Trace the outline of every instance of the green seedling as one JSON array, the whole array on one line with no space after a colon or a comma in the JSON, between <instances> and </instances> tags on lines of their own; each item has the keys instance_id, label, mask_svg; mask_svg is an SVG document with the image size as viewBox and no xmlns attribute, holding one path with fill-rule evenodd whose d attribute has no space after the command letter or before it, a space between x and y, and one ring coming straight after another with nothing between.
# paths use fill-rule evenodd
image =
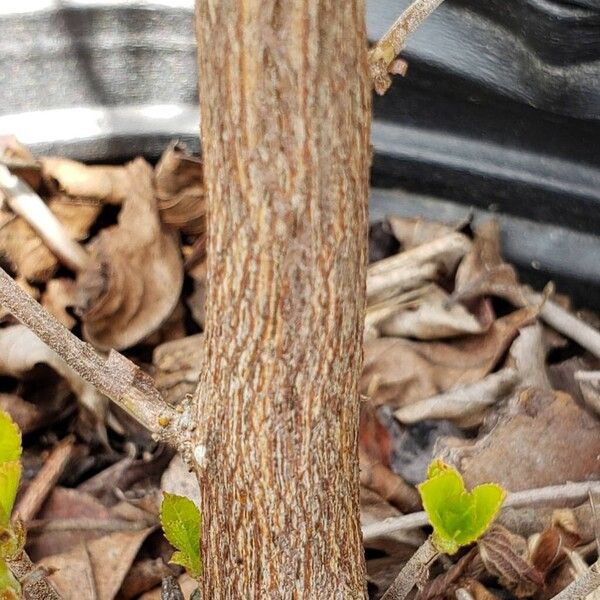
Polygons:
<instances>
[{"instance_id":1,"label":"green seedling","mask_svg":"<svg viewBox=\"0 0 600 600\"><path fill-rule=\"evenodd\" d=\"M186 497L165 493L162 501L160 517L162 527L167 539L176 549L169 562L183 566L191 577L198 579L202 571L202 562L200 552L200 539L201 517L199 509L194 502Z\"/></svg>"},{"instance_id":2,"label":"green seedling","mask_svg":"<svg viewBox=\"0 0 600 600\"><path fill-rule=\"evenodd\" d=\"M23 547L24 537L22 527L17 523L14 527L11 521L11 517L21 477L21 467L20 460L22 452L21 439L21 434L17 426L6 412L0 411L0 600L13 600L21 597L21 586L9 569L5 559L11 558Z\"/></svg>"},{"instance_id":3,"label":"green seedling","mask_svg":"<svg viewBox=\"0 0 600 600\"><path fill-rule=\"evenodd\" d=\"M471 544L483 535L495 518L506 495L505 489L494 483L479 484L469 492L465 489L463 478L457 470L438 460L429 465L427 480L418 486L423 505L433 529L432 542L438 551L448 554L455 554L460 547Z\"/></svg>"}]
</instances>

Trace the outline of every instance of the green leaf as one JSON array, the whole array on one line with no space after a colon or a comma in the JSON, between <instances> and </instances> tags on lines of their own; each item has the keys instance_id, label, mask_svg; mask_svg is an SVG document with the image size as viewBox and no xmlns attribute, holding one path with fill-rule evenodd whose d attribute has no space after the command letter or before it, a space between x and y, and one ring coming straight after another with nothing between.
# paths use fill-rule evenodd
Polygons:
<instances>
[{"instance_id":1,"label":"green leaf","mask_svg":"<svg viewBox=\"0 0 600 600\"><path fill-rule=\"evenodd\" d=\"M165 493L161 507L160 519L166 538L177 550L171 558L171 562L183 566L192 577L199 578L202 571L202 563L200 553L200 537L201 517L200 512L194 502L186 497Z\"/></svg>"},{"instance_id":2,"label":"green leaf","mask_svg":"<svg viewBox=\"0 0 600 600\"><path fill-rule=\"evenodd\" d=\"M17 600L22 597L20 584L12 574L4 560L0 558L0 600Z\"/></svg>"},{"instance_id":3,"label":"green leaf","mask_svg":"<svg viewBox=\"0 0 600 600\"><path fill-rule=\"evenodd\" d=\"M0 526L8 524L15 501L21 475L21 464L17 461L0 463Z\"/></svg>"},{"instance_id":4,"label":"green leaf","mask_svg":"<svg viewBox=\"0 0 600 600\"><path fill-rule=\"evenodd\" d=\"M14 461L18 461L22 455L21 440L21 434L17 425L12 420L8 414L0 409L0 463Z\"/></svg>"},{"instance_id":5,"label":"green leaf","mask_svg":"<svg viewBox=\"0 0 600 600\"><path fill-rule=\"evenodd\" d=\"M0 526L6 526L9 522L11 513L15 500L21 476L21 467L19 461L22 453L21 440L21 434L17 426L12 420L8 414L0 410Z\"/></svg>"},{"instance_id":6,"label":"green leaf","mask_svg":"<svg viewBox=\"0 0 600 600\"><path fill-rule=\"evenodd\" d=\"M477 486L470 492L466 491L462 477L457 470L439 461L435 461L430 466L428 471L429 479L418 486L426 513L434 530L432 541L441 552L453 554L462 546L468 545L478 539L488 528L496 516L507 493L499 485L488 483Z\"/></svg>"}]
</instances>

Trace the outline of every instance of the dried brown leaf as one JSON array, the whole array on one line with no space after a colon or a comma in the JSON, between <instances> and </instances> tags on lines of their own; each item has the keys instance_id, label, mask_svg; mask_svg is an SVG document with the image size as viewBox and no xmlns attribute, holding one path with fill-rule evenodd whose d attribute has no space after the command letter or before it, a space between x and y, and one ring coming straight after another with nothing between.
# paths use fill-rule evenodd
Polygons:
<instances>
[{"instance_id":1,"label":"dried brown leaf","mask_svg":"<svg viewBox=\"0 0 600 600\"><path fill-rule=\"evenodd\" d=\"M183 271L181 258L176 238L161 226L152 187L152 170L144 160L137 159L125 167L128 178L128 191L116 226L104 229L88 246L93 258L91 267L78 274L76 306L84 324L82 330L85 338L101 349L122 349L134 345L159 328L170 315L178 302L183 280Z\"/></svg>"},{"instance_id":2,"label":"dried brown leaf","mask_svg":"<svg viewBox=\"0 0 600 600\"><path fill-rule=\"evenodd\" d=\"M84 517L92 519L108 519L111 513L107 508L91 495L75 489L70 489L57 486L52 492L39 513L38 518L43 520L66 519L71 519ZM28 551L33 561L38 561L47 556L68 552L85 541L89 541L102 536L103 532L99 531L81 530L80 531L48 532L40 532L28 535Z\"/></svg>"},{"instance_id":3,"label":"dried brown leaf","mask_svg":"<svg viewBox=\"0 0 600 600\"><path fill-rule=\"evenodd\" d=\"M78 600L97 597L98 600L113 600L118 592L144 540L154 528L148 528L140 531L128 532L118 532L89 542L67 553L47 557L41 561L42 566L56 570L50 577L51 584L55 585L64 600Z\"/></svg>"},{"instance_id":4,"label":"dried brown leaf","mask_svg":"<svg viewBox=\"0 0 600 600\"><path fill-rule=\"evenodd\" d=\"M120 204L125 200L130 192L129 177L126 167L122 166L102 165L94 165L90 166L73 160L57 157L47 157L40 160L43 178L48 186L73 198L90 199L105 203Z\"/></svg>"},{"instance_id":5,"label":"dried brown leaf","mask_svg":"<svg viewBox=\"0 0 600 600\"><path fill-rule=\"evenodd\" d=\"M450 304L448 294L437 285L432 285L427 288L426 293L412 304L400 306L398 311L381 321L377 326L382 336L410 337L422 340L431 340L455 337L460 335L482 333L484 328L474 315L467 310L462 304L456 303Z\"/></svg>"},{"instance_id":6,"label":"dried brown leaf","mask_svg":"<svg viewBox=\"0 0 600 600\"><path fill-rule=\"evenodd\" d=\"M534 594L544 583L543 576L527 559L527 545L525 539L515 534L498 524L494 524L483 537L479 539L477 543L481 558L487 570L494 576L498 577L503 586L510 590L519 598L528 597Z\"/></svg>"},{"instance_id":7,"label":"dried brown leaf","mask_svg":"<svg viewBox=\"0 0 600 600\"><path fill-rule=\"evenodd\" d=\"M501 256L500 246L499 227L497 221L491 220L482 224L476 229L474 244L459 266L456 275L453 297L455 301L465 301L488 295L504 298L516 306L526 306L528 302L519 283L516 272L513 267L504 262Z\"/></svg>"},{"instance_id":8,"label":"dried brown leaf","mask_svg":"<svg viewBox=\"0 0 600 600\"><path fill-rule=\"evenodd\" d=\"M488 331L482 335L459 338L452 343L438 342L415 342L397 338L382 338L366 342L364 367L359 390L377 405L384 404L398 407L445 392L454 388L476 382L489 373L498 363L520 329L536 316L536 308L524 308L495 321Z\"/></svg>"},{"instance_id":9,"label":"dried brown leaf","mask_svg":"<svg viewBox=\"0 0 600 600\"><path fill-rule=\"evenodd\" d=\"M469 487L493 480L512 492L563 483L567 481L581 481L600 478L600 421L581 407L566 393L528 388L516 393L503 411L499 412L489 424L488 431L472 442L460 441L455 443L449 438L438 440L436 454L457 467L463 475Z\"/></svg>"},{"instance_id":10,"label":"dried brown leaf","mask_svg":"<svg viewBox=\"0 0 600 600\"><path fill-rule=\"evenodd\" d=\"M21 377L39 363L47 364L60 375L64 378L81 403L100 423L104 422L108 400L102 395L90 384L85 381L61 358L24 325L13 325L0 330L0 374Z\"/></svg>"},{"instance_id":11,"label":"dried brown leaf","mask_svg":"<svg viewBox=\"0 0 600 600\"><path fill-rule=\"evenodd\" d=\"M415 218L389 216L387 219L392 232L401 245L403 250L405 251L448 235L458 231L463 228L466 223L465 220L454 225L449 225L438 222L426 220L419 217Z\"/></svg>"},{"instance_id":12,"label":"dried brown leaf","mask_svg":"<svg viewBox=\"0 0 600 600\"><path fill-rule=\"evenodd\" d=\"M173 143L167 148L156 166L155 175L155 183L159 209L163 222L179 229L185 233L193 235L202 235L206 229L206 224L203 173L202 164L200 159L189 154L184 144L180 143Z\"/></svg>"},{"instance_id":13,"label":"dried brown leaf","mask_svg":"<svg viewBox=\"0 0 600 600\"><path fill-rule=\"evenodd\" d=\"M198 583L186 574L179 577L178 581L185 598L189 600L192 594L198 588ZM160 587L142 595L139 600L162 600L161 591Z\"/></svg>"},{"instance_id":14,"label":"dried brown leaf","mask_svg":"<svg viewBox=\"0 0 600 600\"><path fill-rule=\"evenodd\" d=\"M41 304L60 322L70 330L75 326L76 321L66 309L73 305L75 294L75 283L72 279L62 278L57 278L49 281L41 298Z\"/></svg>"}]
</instances>

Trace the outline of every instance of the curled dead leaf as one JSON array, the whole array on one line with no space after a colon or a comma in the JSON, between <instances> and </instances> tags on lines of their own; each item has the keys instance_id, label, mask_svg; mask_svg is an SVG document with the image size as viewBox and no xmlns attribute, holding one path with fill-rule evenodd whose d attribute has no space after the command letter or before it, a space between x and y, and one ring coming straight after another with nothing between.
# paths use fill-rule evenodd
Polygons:
<instances>
[{"instance_id":1,"label":"curled dead leaf","mask_svg":"<svg viewBox=\"0 0 600 600\"><path fill-rule=\"evenodd\" d=\"M55 157L45 157L40 160L42 171L42 175L48 187L73 198L92 199L105 203L120 204L125 200L130 192L129 175L125 166L99 165L90 166L70 159Z\"/></svg>"},{"instance_id":2,"label":"curled dead leaf","mask_svg":"<svg viewBox=\"0 0 600 600\"><path fill-rule=\"evenodd\" d=\"M600 420L578 405L571 397L564 393L534 388L527 388L517 392L509 401L504 409L496 414L476 441L454 441L450 438L440 439L436 448L436 455L458 468L463 475L467 485L471 487L489 481L494 481L511 491L561 484L567 481L581 481L600 478Z\"/></svg>"},{"instance_id":3,"label":"curled dead leaf","mask_svg":"<svg viewBox=\"0 0 600 600\"><path fill-rule=\"evenodd\" d=\"M522 326L530 322L537 314L535 308L521 309L495 321L485 334L474 336L465 336L452 342L416 342L398 338L381 338L366 342L364 346L365 356L363 372L360 383L360 392L370 397L376 405L385 404L395 407L403 406L415 401L427 398L460 386L476 382L489 373L498 363Z\"/></svg>"},{"instance_id":4,"label":"curled dead leaf","mask_svg":"<svg viewBox=\"0 0 600 600\"><path fill-rule=\"evenodd\" d=\"M524 306L529 303L518 280L516 272L512 266L504 262L501 256L499 226L497 220L489 220L478 227L475 232L475 239L472 247L459 266L456 275L453 297L454 301L465 301L488 295L504 298L516 306Z\"/></svg>"},{"instance_id":5,"label":"curled dead leaf","mask_svg":"<svg viewBox=\"0 0 600 600\"><path fill-rule=\"evenodd\" d=\"M164 152L156 167L155 176L155 183L159 209L163 222L175 227L185 233L193 235L201 235L206 231L206 224L203 173L201 160L189 154L185 145L181 143L173 143Z\"/></svg>"},{"instance_id":6,"label":"curled dead leaf","mask_svg":"<svg viewBox=\"0 0 600 600\"><path fill-rule=\"evenodd\" d=\"M527 545L525 539L515 534L498 524L494 524L483 537L478 540L477 544L481 558L488 572L498 577L503 586L510 590L519 598L532 596L544 583L543 575L529 561L527 554Z\"/></svg>"},{"instance_id":7,"label":"curled dead leaf","mask_svg":"<svg viewBox=\"0 0 600 600\"><path fill-rule=\"evenodd\" d=\"M103 230L88 246L92 257L91 266L78 274L75 305L83 322L82 335L100 349L123 349L134 345L159 328L170 315L178 302L183 280L183 268L176 237L161 226L152 187L152 168L142 159L137 159L125 167L128 178L128 187L117 225Z\"/></svg>"},{"instance_id":8,"label":"curled dead leaf","mask_svg":"<svg viewBox=\"0 0 600 600\"><path fill-rule=\"evenodd\" d=\"M24 325L14 325L0 329L0 374L20 377L40 362L48 365L64 378L82 405L93 414L98 423L103 423L107 408L108 400L102 395L90 384L85 381L61 358Z\"/></svg>"}]
</instances>

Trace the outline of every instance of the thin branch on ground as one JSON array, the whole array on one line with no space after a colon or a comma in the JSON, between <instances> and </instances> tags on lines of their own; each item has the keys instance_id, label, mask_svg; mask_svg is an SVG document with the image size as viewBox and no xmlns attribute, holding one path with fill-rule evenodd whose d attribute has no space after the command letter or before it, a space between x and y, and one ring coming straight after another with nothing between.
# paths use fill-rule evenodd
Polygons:
<instances>
[{"instance_id":1,"label":"thin branch on ground","mask_svg":"<svg viewBox=\"0 0 600 600\"><path fill-rule=\"evenodd\" d=\"M0 188L4 193L8 204L15 214L23 218L41 238L44 243L64 265L77 272L82 270L88 265L90 258L85 248L73 239L61 223L38 194L24 181L11 173L6 166L0 163Z\"/></svg>"},{"instance_id":2,"label":"thin branch on ground","mask_svg":"<svg viewBox=\"0 0 600 600\"><path fill-rule=\"evenodd\" d=\"M25 550L21 550L17 555L7 560L7 563L11 571L21 584L24 593L24 597L30 600L62 600L62 598L50 583L46 580L46 572L41 568L36 566L30 559Z\"/></svg>"},{"instance_id":3,"label":"thin branch on ground","mask_svg":"<svg viewBox=\"0 0 600 600\"><path fill-rule=\"evenodd\" d=\"M552 600L582 600L592 593L600 589L600 560L598 560L582 575L575 580L565 588L558 594L554 596Z\"/></svg>"},{"instance_id":4,"label":"thin branch on ground","mask_svg":"<svg viewBox=\"0 0 600 600\"><path fill-rule=\"evenodd\" d=\"M405 10L369 53L369 64L374 87L377 93L383 95L391 85L390 73L404 75L406 71L406 62L395 59L405 46L407 39L444 0L414 0L410 6Z\"/></svg>"},{"instance_id":5,"label":"thin branch on ground","mask_svg":"<svg viewBox=\"0 0 600 600\"><path fill-rule=\"evenodd\" d=\"M600 332L556 303L549 299L543 305L540 312L540 317L549 325L557 331L576 342L583 348L600 358Z\"/></svg>"},{"instance_id":6,"label":"thin branch on ground","mask_svg":"<svg viewBox=\"0 0 600 600\"><path fill-rule=\"evenodd\" d=\"M0 268L0 304L31 330L66 362L71 368L134 418L159 439L177 447L184 447L190 428L190 416L186 412L180 413L165 401L157 390L151 377L118 352L111 350L107 359L99 355L92 346L76 337L18 285L4 270Z\"/></svg>"},{"instance_id":7,"label":"thin branch on ground","mask_svg":"<svg viewBox=\"0 0 600 600\"><path fill-rule=\"evenodd\" d=\"M600 494L600 482L596 481L569 483L562 485L551 486L516 492L508 495L501 509L535 506L547 506L558 508L584 502L589 498L589 494ZM400 530L413 529L425 526L429 523L425 512L421 511L397 517L390 518L380 522L367 525L363 527L363 540L368 541L383 536L388 535Z\"/></svg>"},{"instance_id":8,"label":"thin branch on ground","mask_svg":"<svg viewBox=\"0 0 600 600\"><path fill-rule=\"evenodd\" d=\"M141 520L139 521L133 521L121 519L99 519L84 517L79 518L49 519L34 520L24 523L29 536L43 534L51 532L79 532L83 531L106 532L140 531L156 524Z\"/></svg>"},{"instance_id":9,"label":"thin branch on ground","mask_svg":"<svg viewBox=\"0 0 600 600\"><path fill-rule=\"evenodd\" d=\"M34 518L49 495L55 486L71 458L74 446L74 442L73 438L67 438L60 443L54 448L36 476L23 494L14 511L18 518L25 522Z\"/></svg>"},{"instance_id":10,"label":"thin branch on ground","mask_svg":"<svg viewBox=\"0 0 600 600\"><path fill-rule=\"evenodd\" d=\"M395 579L393 583L383 596L381 600L404 600L423 575L427 569L438 557L439 553L428 538L412 556Z\"/></svg>"}]
</instances>

